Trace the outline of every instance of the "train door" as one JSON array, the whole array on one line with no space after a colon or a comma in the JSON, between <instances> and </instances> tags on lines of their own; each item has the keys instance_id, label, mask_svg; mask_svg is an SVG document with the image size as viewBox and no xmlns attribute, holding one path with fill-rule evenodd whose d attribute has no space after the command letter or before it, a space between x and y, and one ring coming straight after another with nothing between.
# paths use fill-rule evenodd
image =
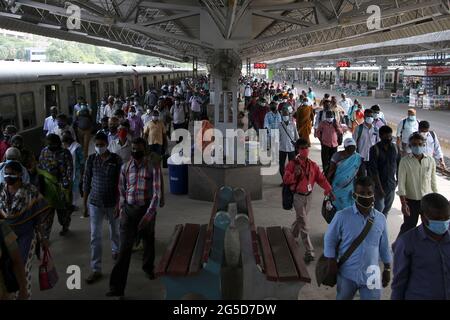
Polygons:
<instances>
[{"instance_id":1,"label":"train door","mask_svg":"<svg viewBox=\"0 0 450 320\"><path fill-rule=\"evenodd\" d=\"M45 88L45 110L46 116L47 118L50 114L50 109L53 105L57 107L59 112L62 112L61 107L59 103L59 87L56 83L51 85L46 85Z\"/></svg>"},{"instance_id":2,"label":"train door","mask_svg":"<svg viewBox=\"0 0 450 320\"><path fill-rule=\"evenodd\" d=\"M118 78L118 93L119 95L124 96L123 87L123 80L122 78Z\"/></svg>"},{"instance_id":3,"label":"train door","mask_svg":"<svg viewBox=\"0 0 450 320\"><path fill-rule=\"evenodd\" d=\"M357 85L360 86L361 76L361 72L357 72Z\"/></svg>"},{"instance_id":4,"label":"train door","mask_svg":"<svg viewBox=\"0 0 450 320\"><path fill-rule=\"evenodd\" d=\"M143 77L143 90L145 93L148 89L147 77Z\"/></svg>"},{"instance_id":5,"label":"train door","mask_svg":"<svg viewBox=\"0 0 450 320\"><path fill-rule=\"evenodd\" d=\"M153 87L156 87L157 85L157 76L153 76Z\"/></svg>"},{"instance_id":6,"label":"train door","mask_svg":"<svg viewBox=\"0 0 450 320\"><path fill-rule=\"evenodd\" d=\"M398 81L399 75L398 69L397 68L394 72L394 84L393 91L396 92L397 92Z\"/></svg>"},{"instance_id":7,"label":"train door","mask_svg":"<svg viewBox=\"0 0 450 320\"><path fill-rule=\"evenodd\" d=\"M97 80L91 80L89 84L90 88L90 105L92 109L92 115L96 115L97 114L98 102L100 98L99 95L99 81Z\"/></svg>"}]
</instances>

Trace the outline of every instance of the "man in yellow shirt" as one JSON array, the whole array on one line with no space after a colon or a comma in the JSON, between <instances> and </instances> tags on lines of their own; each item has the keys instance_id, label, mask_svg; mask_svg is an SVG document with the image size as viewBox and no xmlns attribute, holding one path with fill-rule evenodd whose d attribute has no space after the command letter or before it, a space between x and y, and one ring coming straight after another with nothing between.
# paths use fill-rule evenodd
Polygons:
<instances>
[{"instance_id":1,"label":"man in yellow shirt","mask_svg":"<svg viewBox=\"0 0 450 320\"><path fill-rule=\"evenodd\" d=\"M416 132L411 135L409 139L409 146L412 153L407 155L401 159L399 166L398 179L398 192L401 202L401 209L404 216L404 222L401 227L399 235L407 231L416 227L420 213L420 207L421 199L426 195L430 193L437 193L436 174L436 163L434 159L426 154L426 150L425 139L420 133Z\"/></svg>"},{"instance_id":2,"label":"man in yellow shirt","mask_svg":"<svg viewBox=\"0 0 450 320\"><path fill-rule=\"evenodd\" d=\"M165 149L168 143L167 142L166 129L164 123L160 119L158 110L154 110L152 116L152 120L148 122L145 126L143 135L149 146L151 152L153 152L161 156L165 154Z\"/></svg>"}]
</instances>

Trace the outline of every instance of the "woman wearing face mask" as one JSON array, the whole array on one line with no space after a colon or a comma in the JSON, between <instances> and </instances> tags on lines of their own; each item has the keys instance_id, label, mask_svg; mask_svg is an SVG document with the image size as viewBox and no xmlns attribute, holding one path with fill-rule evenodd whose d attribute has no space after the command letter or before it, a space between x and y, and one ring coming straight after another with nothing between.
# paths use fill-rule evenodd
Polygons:
<instances>
[{"instance_id":1,"label":"woman wearing face mask","mask_svg":"<svg viewBox=\"0 0 450 320\"><path fill-rule=\"evenodd\" d=\"M37 241L44 247L48 247L48 242L45 238L44 233L44 226L47 215L50 208L48 204L40 194L36 187L28 183L23 183L21 179L23 169L19 162L13 161L5 165L5 183L0 184L0 215L9 225L17 236L17 240L22 260L25 265L25 269L27 282L26 286L20 290L20 296L31 296L31 275L32 259L34 255Z\"/></svg>"},{"instance_id":2,"label":"woman wearing face mask","mask_svg":"<svg viewBox=\"0 0 450 320\"><path fill-rule=\"evenodd\" d=\"M356 177L362 175L362 168L361 170L362 158L356 151L356 143L353 138L347 138L344 142L345 151L339 151L332 156L329 170L327 174L328 181L332 182L333 191L335 195L336 199L333 203L337 211L342 210L347 207L351 206L354 202L352 195L353 191L353 183Z\"/></svg>"},{"instance_id":3,"label":"woman wearing face mask","mask_svg":"<svg viewBox=\"0 0 450 320\"><path fill-rule=\"evenodd\" d=\"M72 191L73 163L72 157L69 151L63 148L60 138L55 134L50 134L46 137L47 145L41 152L37 171L40 177L41 185L41 192L53 210L45 231L45 237L48 239L50 235L54 216L54 210L56 210L58 221L62 227L61 236L63 236L68 232L71 220L70 216L71 212L68 208L71 204Z\"/></svg>"},{"instance_id":4,"label":"woman wearing face mask","mask_svg":"<svg viewBox=\"0 0 450 320\"><path fill-rule=\"evenodd\" d=\"M299 138L297 130L290 117L289 112L287 107L283 107L281 121L278 126L279 134L279 171L282 179L284 175L286 162L286 157L290 161L294 160L295 156L295 143ZM283 186L283 182L282 184L279 186Z\"/></svg>"},{"instance_id":5,"label":"woman wearing face mask","mask_svg":"<svg viewBox=\"0 0 450 320\"><path fill-rule=\"evenodd\" d=\"M326 174L329 168L331 158L337 151L339 144L338 139L338 135L342 135L342 128L339 122L336 121L333 112L329 110L330 111L326 111L326 119L320 123L316 133L317 137L321 143L321 151L322 165L324 173Z\"/></svg>"},{"instance_id":6,"label":"woman wearing face mask","mask_svg":"<svg viewBox=\"0 0 450 320\"><path fill-rule=\"evenodd\" d=\"M309 144L304 139L298 139L295 145L296 156L287 166L283 178L283 183L287 185L291 186L291 190L295 193L293 205L296 212L296 219L292 226L292 232L295 238L300 235L306 250L304 259L307 264L314 260L314 250L309 236L308 213L311 204L313 187L316 183L324 189L324 194L328 196L333 200L334 198L331 187L323 173L320 170L319 166L313 161L309 159Z\"/></svg>"}]
</instances>

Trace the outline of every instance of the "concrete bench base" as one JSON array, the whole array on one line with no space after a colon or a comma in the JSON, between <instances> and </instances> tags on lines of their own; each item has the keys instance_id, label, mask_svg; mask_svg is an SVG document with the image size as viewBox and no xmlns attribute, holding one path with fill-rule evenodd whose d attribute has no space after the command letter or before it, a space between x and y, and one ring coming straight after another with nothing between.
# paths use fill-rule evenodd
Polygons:
<instances>
[{"instance_id":1,"label":"concrete bench base","mask_svg":"<svg viewBox=\"0 0 450 320\"><path fill-rule=\"evenodd\" d=\"M262 200L262 177L260 173L261 166L254 165L244 166L226 166L188 165L189 189L189 198L196 200L207 201L213 201L216 190L223 186L228 186L232 188L243 188L251 195L252 200Z\"/></svg>"}]
</instances>

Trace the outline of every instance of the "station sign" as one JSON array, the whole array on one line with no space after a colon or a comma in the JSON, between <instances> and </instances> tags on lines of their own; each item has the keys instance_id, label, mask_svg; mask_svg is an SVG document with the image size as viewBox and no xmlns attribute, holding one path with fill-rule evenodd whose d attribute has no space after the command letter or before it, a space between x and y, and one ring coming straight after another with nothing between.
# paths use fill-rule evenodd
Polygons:
<instances>
[{"instance_id":1,"label":"station sign","mask_svg":"<svg viewBox=\"0 0 450 320\"><path fill-rule=\"evenodd\" d=\"M351 66L351 65L350 61L338 61L337 63L337 67L339 67L343 68L347 67L347 68Z\"/></svg>"},{"instance_id":2,"label":"station sign","mask_svg":"<svg viewBox=\"0 0 450 320\"><path fill-rule=\"evenodd\" d=\"M426 72L427 76L449 76L450 74L450 66L428 66Z\"/></svg>"},{"instance_id":3,"label":"station sign","mask_svg":"<svg viewBox=\"0 0 450 320\"><path fill-rule=\"evenodd\" d=\"M267 64L265 63L254 63L254 69L267 69Z\"/></svg>"}]
</instances>

